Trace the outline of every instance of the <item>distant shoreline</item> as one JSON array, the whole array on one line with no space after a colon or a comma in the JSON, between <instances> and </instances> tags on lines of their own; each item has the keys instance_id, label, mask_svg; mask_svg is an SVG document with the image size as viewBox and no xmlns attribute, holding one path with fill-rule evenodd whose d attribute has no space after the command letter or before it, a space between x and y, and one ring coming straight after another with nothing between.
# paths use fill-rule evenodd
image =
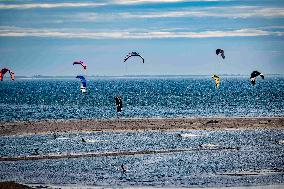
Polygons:
<instances>
[{"instance_id":1,"label":"distant shoreline","mask_svg":"<svg viewBox=\"0 0 284 189\"><path fill-rule=\"evenodd\" d=\"M166 78L185 77L201 77L210 76L211 78L211 75L207 74L201 74L193 75L195 74L189 75L176 75L172 74L174 75L87 75L87 77L92 78L158 78ZM15 76L16 79L72 79L75 77L73 76L68 75L64 76L55 76L41 75L27 76L21 75L19 76ZM247 77L251 74L228 74L222 73L224 74L219 74L219 76L226 77ZM267 76L284 76L284 74L280 74L274 73L276 74L264 74Z\"/></svg>"},{"instance_id":2,"label":"distant shoreline","mask_svg":"<svg viewBox=\"0 0 284 189\"><path fill-rule=\"evenodd\" d=\"M106 119L98 120L94 119L86 120L54 120L32 121L12 121L10 122L0 121L0 136L23 135L41 134L60 133L83 132L95 132L130 131L164 131L187 130L232 130L241 129L245 130L256 129L284 129L284 117L249 117L243 118L239 117L235 118L216 118L213 117L209 118L152 118L114 119Z\"/></svg>"}]
</instances>

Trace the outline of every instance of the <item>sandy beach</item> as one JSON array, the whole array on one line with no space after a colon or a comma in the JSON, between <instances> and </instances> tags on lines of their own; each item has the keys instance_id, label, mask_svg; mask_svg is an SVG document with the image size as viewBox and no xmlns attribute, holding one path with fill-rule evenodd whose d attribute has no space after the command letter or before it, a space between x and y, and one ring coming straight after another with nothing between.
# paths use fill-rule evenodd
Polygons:
<instances>
[{"instance_id":1,"label":"sandy beach","mask_svg":"<svg viewBox=\"0 0 284 189\"><path fill-rule=\"evenodd\" d=\"M35 121L26 121L4 122L0 122L0 136L20 135L41 134L50 133L81 132L126 131L162 130L210 130L243 129L284 129L284 117L264 117L262 118L180 118L172 119L174 118L156 119L122 119L100 120L57 120Z\"/></svg>"}]
</instances>

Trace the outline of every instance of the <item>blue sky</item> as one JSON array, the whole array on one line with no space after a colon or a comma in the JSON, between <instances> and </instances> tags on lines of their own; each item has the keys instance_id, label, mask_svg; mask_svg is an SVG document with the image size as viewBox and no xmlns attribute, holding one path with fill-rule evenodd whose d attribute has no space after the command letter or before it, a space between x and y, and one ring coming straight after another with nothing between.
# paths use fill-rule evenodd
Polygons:
<instances>
[{"instance_id":1,"label":"blue sky","mask_svg":"<svg viewBox=\"0 0 284 189\"><path fill-rule=\"evenodd\" d=\"M255 69L268 74L276 73L284 74L284 0L242 0L238 1L232 0L124 0L70 1L0 0L0 39L1 67L8 67L15 71L16 75L75 75L82 70L73 67L72 62L76 60L85 61L88 65L88 71L84 74L93 75L123 75L127 74L134 75L157 74L161 75L168 74L248 74ZM137 58L132 58L125 64L122 59L131 51L138 51L145 59L145 65ZM223 60L214 53L217 47L225 50L226 59Z\"/></svg>"}]
</instances>

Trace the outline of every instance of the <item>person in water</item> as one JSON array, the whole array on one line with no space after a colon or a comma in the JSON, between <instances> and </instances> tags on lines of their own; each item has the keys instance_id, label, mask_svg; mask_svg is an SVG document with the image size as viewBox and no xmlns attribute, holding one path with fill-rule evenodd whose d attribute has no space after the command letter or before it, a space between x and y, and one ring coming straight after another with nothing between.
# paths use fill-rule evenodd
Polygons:
<instances>
[{"instance_id":1,"label":"person in water","mask_svg":"<svg viewBox=\"0 0 284 189\"><path fill-rule=\"evenodd\" d=\"M123 173L126 173L126 168L125 170L124 164L121 164L121 168Z\"/></svg>"},{"instance_id":2,"label":"person in water","mask_svg":"<svg viewBox=\"0 0 284 189\"><path fill-rule=\"evenodd\" d=\"M39 155L39 148L36 148L34 151L34 155Z\"/></svg>"},{"instance_id":3,"label":"person in water","mask_svg":"<svg viewBox=\"0 0 284 189\"><path fill-rule=\"evenodd\" d=\"M122 104L122 98L118 96L114 97L117 109L117 112L121 112L122 110L123 105Z\"/></svg>"}]
</instances>

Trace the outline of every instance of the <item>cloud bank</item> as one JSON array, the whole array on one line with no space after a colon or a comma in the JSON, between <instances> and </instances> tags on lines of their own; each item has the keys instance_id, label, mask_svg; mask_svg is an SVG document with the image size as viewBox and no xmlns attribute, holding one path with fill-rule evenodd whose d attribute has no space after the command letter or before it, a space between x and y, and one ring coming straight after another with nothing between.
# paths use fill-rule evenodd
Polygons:
<instances>
[{"instance_id":1,"label":"cloud bank","mask_svg":"<svg viewBox=\"0 0 284 189\"><path fill-rule=\"evenodd\" d=\"M124 5L141 4L162 3L169 3L190 2L211 2L228 1L232 1L230 0L108 0L110 1L104 0L106 1L95 2L97 3L89 2L84 2L76 3L78 2L62 3L18 3L0 4L0 9L34 9L39 8L43 9L60 8L84 7L92 7L108 5Z\"/></svg>"},{"instance_id":2,"label":"cloud bank","mask_svg":"<svg viewBox=\"0 0 284 189\"><path fill-rule=\"evenodd\" d=\"M261 17L284 17L284 8L270 7L247 6L233 6L229 7L223 7L195 8L179 11L167 11L169 10L163 11L150 12L130 13L124 13L120 15L124 17L127 18L168 18L173 17L171 18L180 17L217 17L234 18L238 18Z\"/></svg>"},{"instance_id":3,"label":"cloud bank","mask_svg":"<svg viewBox=\"0 0 284 189\"><path fill-rule=\"evenodd\" d=\"M8 27L0 27L0 37L39 37L62 38L66 39L71 38L98 39L152 39L175 38L210 38L233 37L246 37L269 36L283 36L284 32L278 31L269 31L260 29L252 28L246 28L235 30L213 31L192 32L190 31L177 32L170 28L169 31L158 31L146 30L141 32L133 30L111 31L100 31L86 30L62 29L58 30L52 29L32 29L28 28Z\"/></svg>"},{"instance_id":4,"label":"cloud bank","mask_svg":"<svg viewBox=\"0 0 284 189\"><path fill-rule=\"evenodd\" d=\"M29 3L27 4L0 4L0 9L31 9L40 8L44 9L59 8L64 8L81 7L93 7L102 6L106 4L104 3Z\"/></svg>"}]
</instances>

